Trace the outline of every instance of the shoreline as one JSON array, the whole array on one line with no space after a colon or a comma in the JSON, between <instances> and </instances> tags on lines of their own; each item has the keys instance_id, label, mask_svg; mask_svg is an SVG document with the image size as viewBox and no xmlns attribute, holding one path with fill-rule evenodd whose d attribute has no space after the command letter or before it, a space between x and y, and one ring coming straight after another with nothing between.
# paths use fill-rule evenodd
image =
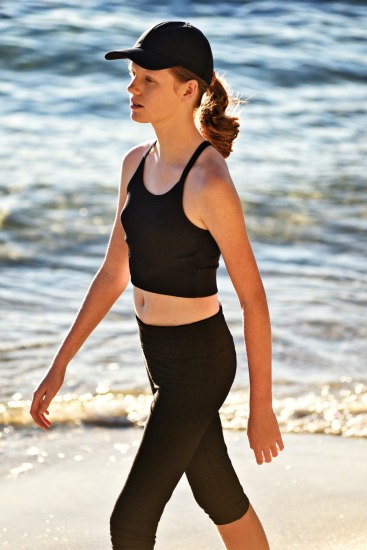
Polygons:
<instances>
[{"instance_id":1,"label":"shoreline","mask_svg":"<svg viewBox=\"0 0 367 550\"><path fill-rule=\"evenodd\" d=\"M347 439L324 435L284 434L285 449L276 460L258 467L249 448L245 433L225 430L225 437L231 458L241 481L266 530L272 550L362 550L367 547L367 469L365 463L367 452L367 441L363 439ZM11 550L33 550L37 549L60 550L109 550L109 515L129 470L142 434L142 429L130 428L119 429L97 428L81 434L78 447L86 450L84 455L70 456L61 462L38 467L14 479L1 480L2 510L2 527L0 531L0 548ZM157 532L156 550L219 550L224 549L215 527L195 502L184 476L166 507Z\"/></svg>"}]
</instances>

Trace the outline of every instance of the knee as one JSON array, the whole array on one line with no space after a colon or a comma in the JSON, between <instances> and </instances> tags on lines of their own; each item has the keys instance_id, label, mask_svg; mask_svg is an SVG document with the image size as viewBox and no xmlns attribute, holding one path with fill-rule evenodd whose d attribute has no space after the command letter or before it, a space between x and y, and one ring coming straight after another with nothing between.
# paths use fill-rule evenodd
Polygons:
<instances>
[{"instance_id":1,"label":"knee","mask_svg":"<svg viewBox=\"0 0 367 550\"><path fill-rule=\"evenodd\" d=\"M250 504L248 499L246 495L243 495L243 498L239 501L235 503L230 503L232 505L225 507L222 502L221 505L217 506L214 513L207 513L215 525L219 527L223 525L227 525L237 521L245 516L250 508Z\"/></svg>"},{"instance_id":2,"label":"knee","mask_svg":"<svg viewBox=\"0 0 367 550\"><path fill-rule=\"evenodd\" d=\"M129 523L125 517L123 509L119 506L115 505L115 506L110 517L110 536L113 550L123 550L128 548L127 543L129 536L128 529Z\"/></svg>"},{"instance_id":3,"label":"knee","mask_svg":"<svg viewBox=\"0 0 367 550\"><path fill-rule=\"evenodd\" d=\"M152 550L155 543L155 535L149 532L145 532L144 526L139 524L139 517L135 518L136 522L131 518L127 518L122 509L115 506L115 507L110 517L110 537L113 550Z\"/></svg>"},{"instance_id":4,"label":"knee","mask_svg":"<svg viewBox=\"0 0 367 550\"><path fill-rule=\"evenodd\" d=\"M121 520L122 519L118 518L118 514L115 507L110 517L110 539L111 537L112 548L116 550L120 548L119 544L120 532Z\"/></svg>"}]
</instances>

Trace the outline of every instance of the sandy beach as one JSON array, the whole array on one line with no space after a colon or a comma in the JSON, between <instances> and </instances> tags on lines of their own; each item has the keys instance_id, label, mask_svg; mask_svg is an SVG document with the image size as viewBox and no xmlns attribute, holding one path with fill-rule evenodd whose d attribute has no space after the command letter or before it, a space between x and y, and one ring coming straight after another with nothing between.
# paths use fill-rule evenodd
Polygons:
<instances>
[{"instance_id":1,"label":"sandy beach","mask_svg":"<svg viewBox=\"0 0 367 550\"><path fill-rule=\"evenodd\" d=\"M362 550L367 548L367 441L327 436L307 435L285 435L286 450L270 465L257 466L248 445L245 432L226 431L225 435L230 454L243 484L266 529L272 550ZM142 433L140 429L119 429L93 428L79 433L78 448L84 449L83 454L68 453L62 461L47 465L42 465L16 478L6 478L1 483L1 511L0 548L12 550L108 550L109 546L108 520L110 512L128 471ZM215 528L194 501L185 478L182 478L167 507L158 529L156 550L219 550L223 548Z\"/></svg>"}]
</instances>

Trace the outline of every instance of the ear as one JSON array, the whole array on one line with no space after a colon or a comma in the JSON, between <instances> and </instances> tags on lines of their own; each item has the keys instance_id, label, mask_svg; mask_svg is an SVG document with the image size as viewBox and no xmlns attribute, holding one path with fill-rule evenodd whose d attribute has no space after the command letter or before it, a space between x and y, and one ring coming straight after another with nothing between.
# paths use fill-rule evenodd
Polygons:
<instances>
[{"instance_id":1,"label":"ear","mask_svg":"<svg viewBox=\"0 0 367 550\"><path fill-rule=\"evenodd\" d=\"M195 80L190 80L185 83L185 87L183 91L182 98L185 100L191 100L196 98L198 90L198 82Z\"/></svg>"}]
</instances>

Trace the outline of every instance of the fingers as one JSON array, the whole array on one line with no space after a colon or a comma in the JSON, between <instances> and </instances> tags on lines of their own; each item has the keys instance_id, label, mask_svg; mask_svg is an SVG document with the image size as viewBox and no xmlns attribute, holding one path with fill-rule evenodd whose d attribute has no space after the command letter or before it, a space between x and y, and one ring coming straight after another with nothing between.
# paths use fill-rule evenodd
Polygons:
<instances>
[{"instance_id":1,"label":"fingers","mask_svg":"<svg viewBox=\"0 0 367 550\"><path fill-rule=\"evenodd\" d=\"M255 456L256 461L258 465L264 464L263 463L264 460L262 451L257 451L254 449L253 449Z\"/></svg>"},{"instance_id":2,"label":"fingers","mask_svg":"<svg viewBox=\"0 0 367 550\"><path fill-rule=\"evenodd\" d=\"M259 448L257 449L253 448L257 464L270 463L272 459L277 457L280 451L284 450L284 445L281 437L276 443L268 448Z\"/></svg>"},{"instance_id":3,"label":"fingers","mask_svg":"<svg viewBox=\"0 0 367 550\"><path fill-rule=\"evenodd\" d=\"M260 465L264 463L264 462L269 463L273 460L272 459L271 452L268 450L257 450L253 449L255 456L257 464Z\"/></svg>"},{"instance_id":4,"label":"fingers","mask_svg":"<svg viewBox=\"0 0 367 550\"><path fill-rule=\"evenodd\" d=\"M248 425L247 433L250 445L254 452L257 464L269 463L285 448L276 418L273 412L271 410L271 414L266 413L260 414L250 414Z\"/></svg>"},{"instance_id":5,"label":"fingers","mask_svg":"<svg viewBox=\"0 0 367 550\"><path fill-rule=\"evenodd\" d=\"M279 435L279 439L277 441L277 445L279 450L282 451L284 449L284 445L281 435Z\"/></svg>"},{"instance_id":6,"label":"fingers","mask_svg":"<svg viewBox=\"0 0 367 550\"><path fill-rule=\"evenodd\" d=\"M270 447L271 456L274 458L278 456L278 450L277 445L274 445Z\"/></svg>"},{"instance_id":7,"label":"fingers","mask_svg":"<svg viewBox=\"0 0 367 550\"><path fill-rule=\"evenodd\" d=\"M47 412L48 415L48 408L54 396L53 394L46 390L43 400L41 403L40 410L43 412Z\"/></svg>"},{"instance_id":8,"label":"fingers","mask_svg":"<svg viewBox=\"0 0 367 550\"><path fill-rule=\"evenodd\" d=\"M271 452L268 450L255 450L253 449L255 456L257 464L261 465L262 463L263 465L264 461L269 464L272 460Z\"/></svg>"},{"instance_id":9,"label":"fingers","mask_svg":"<svg viewBox=\"0 0 367 550\"><path fill-rule=\"evenodd\" d=\"M64 379L65 371L57 368L51 367L45 377L34 392L30 413L35 423L43 429L47 430L51 426L51 422L44 416L49 414L48 407L62 385Z\"/></svg>"},{"instance_id":10,"label":"fingers","mask_svg":"<svg viewBox=\"0 0 367 550\"><path fill-rule=\"evenodd\" d=\"M47 395L47 391L37 390L34 393L34 395L30 411L30 413L35 423L42 429L47 430L51 426L51 422L44 416L49 414L48 407L51 401L51 397Z\"/></svg>"}]
</instances>

